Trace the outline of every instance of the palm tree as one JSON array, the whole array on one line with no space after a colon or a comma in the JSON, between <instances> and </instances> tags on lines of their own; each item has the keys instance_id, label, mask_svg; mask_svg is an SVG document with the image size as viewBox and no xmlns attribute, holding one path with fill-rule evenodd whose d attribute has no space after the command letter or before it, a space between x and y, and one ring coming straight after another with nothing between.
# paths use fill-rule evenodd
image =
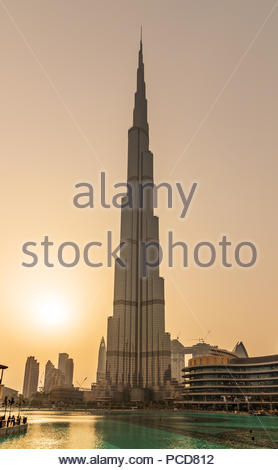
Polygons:
<instances>
[{"instance_id":1,"label":"palm tree","mask_svg":"<svg viewBox=\"0 0 278 470\"><path fill-rule=\"evenodd\" d=\"M12 397L8 402L10 407L9 412L9 416L11 416L12 408L15 402L14 397Z\"/></svg>"},{"instance_id":2,"label":"palm tree","mask_svg":"<svg viewBox=\"0 0 278 470\"><path fill-rule=\"evenodd\" d=\"M5 396L4 401L5 415L5 421L6 419L6 415L8 404L8 400L7 396Z\"/></svg>"},{"instance_id":3,"label":"palm tree","mask_svg":"<svg viewBox=\"0 0 278 470\"><path fill-rule=\"evenodd\" d=\"M18 417L19 417L21 413L21 409L25 402L22 398L19 398L17 405L18 407Z\"/></svg>"}]
</instances>

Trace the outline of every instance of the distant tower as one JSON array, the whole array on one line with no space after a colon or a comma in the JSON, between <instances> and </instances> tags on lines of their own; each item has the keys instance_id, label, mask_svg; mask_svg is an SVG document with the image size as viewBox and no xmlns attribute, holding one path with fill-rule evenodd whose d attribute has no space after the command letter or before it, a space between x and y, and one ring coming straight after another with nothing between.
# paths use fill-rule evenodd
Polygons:
<instances>
[{"instance_id":1,"label":"distant tower","mask_svg":"<svg viewBox=\"0 0 278 470\"><path fill-rule=\"evenodd\" d=\"M98 383L102 381L106 378L106 349L104 337L102 337L101 340L99 348L98 357L98 361L97 374L96 378L97 382Z\"/></svg>"},{"instance_id":2,"label":"distant tower","mask_svg":"<svg viewBox=\"0 0 278 470\"><path fill-rule=\"evenodd\" d=\"M65 385L73 386L73 379L74 363L72 358L68 358L66 362L65 373Z\"/></svg>"},{"instance_id":3,"label":"distant tower","mask_svg":"<svg viewBox=\"0 0 278 470\"><path fill-rule=\"evenodd\" d=\"M48 360L45 367L44 389L44 392L46 392L50 391L53 386L53 377L55 369L55 368L53 364L50 360Z\"/></svg>"},{"instance_id":4,"label":"distant tower","mask_svg":"<svg viewBox=\"0 0 278 470\"><path fill-rule=\"evenodd\" d=\"M39 375L39 364L37 360L36 360L34 356L31 356L27 358L25 367L25 371L23 389L23 397L26 398L30 398L33 394L37 392Z\"/></svg>"},{"instance_id":5,"label":"distant tower","mask_svg":"<svg viewBox=\"0 0 278 470\"><path fill-rule=\"evenodd\" d=\"M63 379L62 384L72 386L73 384L73 376L74 366L73 359L69 358L69 354L65 353L59 353L58 362L58 369L63 375Z\"/></svg>"},{"instance_id":6,"label":"distant tower","mask_svg":"<svg viewBox=\"0 0 278 470\"><path fill-rule=\"evenodd\" d=\"M184 347L180 342L178 339L175 339L171 340L171 377L179 383L180 383L184 382L182 369L185 367L185 358Z\"/></svg>"},{"instance_id":7,"label":"distant tower","mask_svg":"<svg viewBox=\"0 0 278 470\"><path fill-rule=\"evenodd\" d=\"M70 356L66 353L59 353L58 362L58 369L64 374L64 378L66 375L66 363L69 357Z\"/></svg>"}]
</instances>

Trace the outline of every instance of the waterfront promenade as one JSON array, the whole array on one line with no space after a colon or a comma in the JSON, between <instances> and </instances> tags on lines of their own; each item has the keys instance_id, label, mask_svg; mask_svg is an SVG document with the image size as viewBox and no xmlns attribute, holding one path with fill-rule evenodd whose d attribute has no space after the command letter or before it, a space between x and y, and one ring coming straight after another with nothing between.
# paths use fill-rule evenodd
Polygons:
<instances>
[{"instance_id":1,"label":"waterfront promenade","mask_svg":"<svg viewBox=\"0 0 278 470\"><path fill-rule=\"evenodd\" d=\"M17 417L9 415L7 419L6 418L6 414L2 415L4 416L0 416L0 439L7 437L16 435L21 434L26 432L28 428L27 420L26 416L22 417L18 415Z\"/></svg>"},{"instance_id":2,"label":"waterfront promenade","mask_svg":"<svg viewBox=\"0 0 278 470\"><path fill-rule=\"evenodd\" d=\"M10 436L15 435L21 434L27 432L28 426L27 422L26 424L24 424L16 425L8 427L7 426L0 428L0 439Z\"/></svg>"}]
</instances>

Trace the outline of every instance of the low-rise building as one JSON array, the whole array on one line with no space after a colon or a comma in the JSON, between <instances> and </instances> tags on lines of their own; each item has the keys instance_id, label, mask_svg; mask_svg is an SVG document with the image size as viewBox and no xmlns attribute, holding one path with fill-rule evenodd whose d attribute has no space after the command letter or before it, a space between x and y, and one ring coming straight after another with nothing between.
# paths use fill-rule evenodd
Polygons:
<instances>
[{"instance_id":1,"label":"low-rise building","mask_svg":"<svg viewBox=\"0 0 278 470\"><path fill-rule=\"evenodd\" d=\"M83 399L83 391L82 391L78 388L71 386L58 386L54 388L53 388L48 395L49 402L56 404L60 404L73 405L82 403Z\"/></svg>"},{"instance_id":2,"label":"low-rise building","mask_svg":"<svg viewBox=\"0 0 278 470\"><path fill-rule=\"evenodd\" d=\"M5 400L5 398L10 399L14 398L15 399L19 398L18 397L19 392L17 390L4 386L3 385L2 395L2 399Z\"/></svg>"},{"instance_id":3,"label":"low-rise building","mask_svg":"<svg viewBox=\"0 0 278 470\"><path fill-rule=\"evenodd\" d=\"M218 356L211 355L207 356L196 357L189 360L188 366L183 369L184 373L185 384L183 405L190 408L205 409L243 410L250 411L260 409L266 409L271 410L278 409L278 355L243 358L232 358L229 354Z\"/></svg>"},{"instance_id":4,"label":"low-rise building","mask_svg":"<svg viewBox=\"0 0 278 470\"><path fill-rule=\"evenodd\" d=\"M3 394L4 386L3 381L3 377L4 369L5 371L8 367L9 366L2 365L0 365L0 401L2 401L4 399Z\"/></svg>"}]
</instances>

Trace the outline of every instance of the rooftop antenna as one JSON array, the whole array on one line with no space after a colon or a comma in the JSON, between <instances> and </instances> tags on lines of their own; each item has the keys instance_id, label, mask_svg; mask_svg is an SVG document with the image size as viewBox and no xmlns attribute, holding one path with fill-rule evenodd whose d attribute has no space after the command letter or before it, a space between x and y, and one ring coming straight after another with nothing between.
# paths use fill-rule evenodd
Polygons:
<instances>
[{"instance_id":1,"label":"rooftop antenna","mask_svg":"<svg viewBox=\"0 0 278 470\"><path fill-rule=\"evenodd\" d=\"M142 44L142 25L141 23L140 32L140 41Z\"/></svg>"},{"instance_id":2,"label":"rooftop antenna","mask_svg":"<svg viewBox=\"0 0 278 470\"><path fill-rule=\"evenodd\" d=\"M189 341L193 341L198 340L200 344L201 343L205 343L205 341L210 334L211 332L211 330L208 330L207 334L203 337L195 338L193 338Z\"/></svg>"}]
</instances>

